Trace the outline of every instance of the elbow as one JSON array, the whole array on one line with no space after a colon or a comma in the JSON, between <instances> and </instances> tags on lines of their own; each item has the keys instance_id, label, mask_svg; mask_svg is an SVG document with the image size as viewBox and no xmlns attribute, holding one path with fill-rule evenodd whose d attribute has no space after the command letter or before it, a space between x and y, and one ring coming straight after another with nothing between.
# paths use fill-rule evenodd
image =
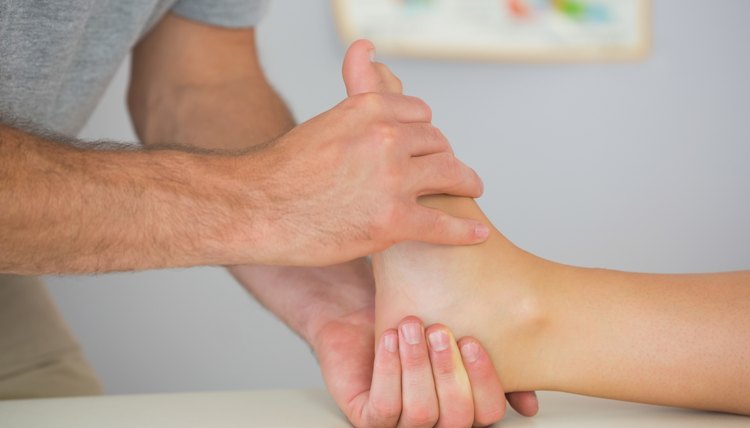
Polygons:
<instances>
[{"instance_id":1,"label":"elbow","mask_svg":"<svg viewBox=\"0 0 750 428\"><path fill-rule=\"evenodd\" d=\"M151 85L147 88L142 85L131 83L127 95L127 108L133 128L140 142L146 146L169 144L174 134L174 117L178 108L175 101L175 94Z\"/></svg>"},{"instance_id":2,"label":"elbow","mask_svg":"<svg viewBox=\"0 0 750 428\"><path fill-rule=\"evenodd\" d=\"M140 91L131 83L127 93L126 102L127 110L132 124L136 134L140 141L144 141L146 127L148 114L144 94Z\"/></svg>"}]
</instances>

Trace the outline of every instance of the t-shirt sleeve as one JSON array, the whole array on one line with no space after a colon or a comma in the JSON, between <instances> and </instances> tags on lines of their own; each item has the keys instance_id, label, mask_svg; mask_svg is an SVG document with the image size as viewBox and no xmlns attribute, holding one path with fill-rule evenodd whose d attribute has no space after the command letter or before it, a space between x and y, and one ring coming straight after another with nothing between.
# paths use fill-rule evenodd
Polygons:
<instances>
[{"instance_id":1,"label":"t-shirt sleeve","mask_svg":"<svg viewBox=\"0 0 750 428\"><path fill-rule=\"evenodd\" d=\"M230 28L242 28L253 27L259 22L267 7L268 0L178 0L172 8L171 11L183 17L208 24L213 25Z\"/></svg>"}]
</instances>

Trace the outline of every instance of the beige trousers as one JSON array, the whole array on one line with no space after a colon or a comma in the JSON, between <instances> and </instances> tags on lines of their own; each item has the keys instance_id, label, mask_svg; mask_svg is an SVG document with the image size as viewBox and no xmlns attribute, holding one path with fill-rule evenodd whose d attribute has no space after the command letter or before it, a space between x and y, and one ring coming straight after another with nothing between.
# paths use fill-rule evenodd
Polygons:
<instances>
[{"instance_id":1,"label":"beige trousers","mask_svg":"<svg viewBox=\"0 0 750 428\"><path fill-rule=\"evenodd\" d=\"M11 399L87 395L101 394L102 390L99 380L85 359L78 344L51 300L42 282L38 278L0 274L0 399Z\"/></svg>"}]
</instances>

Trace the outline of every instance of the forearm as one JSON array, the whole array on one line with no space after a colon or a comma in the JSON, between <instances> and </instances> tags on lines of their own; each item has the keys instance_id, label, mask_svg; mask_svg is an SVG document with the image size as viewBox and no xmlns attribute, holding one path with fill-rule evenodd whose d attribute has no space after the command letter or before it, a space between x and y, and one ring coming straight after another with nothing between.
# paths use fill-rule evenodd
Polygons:
<instances>
[{"instance_id":1,"label":"forearm","mask_svg":"<svg viewBox=\"0 0 750 428\"><path fill-rule=\"evenodd\" d=\"M750 381L750 310L750 272L694 275L653 275L565 267L547 288L543 300L550 321L540 341L548 370L542 376L549 388L620 399L750 414L750 400L745 398L745 390Z\"/></svg>"},{"instance_id":2,"label":"forearm","mask_svg":"<svg viewBox=\"0 0 750 428\"><path fill-rule=\"evenodd\" d=\"M230 70L229 75L207 75L203 69L191 74L200 74L201 78L176 79L174 73L160 73L149 69L164 56L154 54L160 50L154 41L176 37L171 31L179 31L187 24L195 31L202 31L188 23L179 24L156 32L150 39L146 39L135 51L129 96L129 107L136 131L145 145L151 147L167 144L177 147L208 150L216 152L252 151L263 148L269 142L293 128L294 120L284 103L267 81L253 55L239 57L234 53L220 69ZM229 266L229 270L243 287L311 345L318 328L331 319L354 310L351 298L371 302L373 293L368 261L363 258L351 262L324 268L306 268L279 266L249 265ZM255 51L252 37L242 49L242 53ZM362 283L369 284L369 289L361 290ZM190 68L190 62L186 61L181 66ZM348 278L354 284L345 284Z\"/></svg>"},{"instance_id":3,"label":"forearm","mask_svg":"<svg viewBox=\"0 0 750 428\"><path fill-rule=\"evenodd\" d=\"M267 81L258 61L254 30L231 30L203 25L169 14L133 49L128 105L135 129L142 142L148 146L165 144L224 152L245 151L269 142L294 127L293 118L284 103Z\"/></svg>"},{"instance_id":4,"label":"forearm","mask_svg":"<svg viewBox=\"0 0 750 428\"><path fill-rule=\"evenodd\" d=\"M249 76L234 81L184 84L149 82L134 82L131 87L129 105L136 131L144 145L148 147L157 147L167 145L179 148L189 148L224 153L246 152L270 143L277 137L292 129L294 121L285 105L273 89L259 76Z\"/></svg>"},{"instance_id":5,"label":"forearm","mask_svg":"<svg viewBox=\"0 0 750 428\"><path fill-rule=\"evenodd\" d=\"M5 201L0 209L0 271L20 274L83 273L184 266L230 262L221 246L221 241L233 231L231 218L237 216L236 201L240 196L230 184L236 179L225 173L233 162L229 157L193 154L169 150L137 151L81 149L0 125L0 200ZM252 212L253 194L241 194L246 199L248 212Z\"/></svg>"},{"instance_id":6,"label":"forearm","mask_svg":"<svg viewBox=\"0 0 750 428\"><path fill-rule=\"evenodd\" d=\"M141 87L142 93L150 93L148 101L133 94L137 91L131 91L131 113L143 117L136 128L147 146L158 146L160 142L169 141L175 146L222 151L229 151L261 149L277 136L290 130L294 124L293 118L280 98L260 75L253 78L225 83L174 87L164 86L160 89L146 90ZM350 262L328 267L318 268L254 265L229 266L229 270L244 288L306 341L313 345L315 333L328 321L360 309L362 301L371 302L374 294L369 263L366 259L358 259Z\"/></svg>"}]
</instances>

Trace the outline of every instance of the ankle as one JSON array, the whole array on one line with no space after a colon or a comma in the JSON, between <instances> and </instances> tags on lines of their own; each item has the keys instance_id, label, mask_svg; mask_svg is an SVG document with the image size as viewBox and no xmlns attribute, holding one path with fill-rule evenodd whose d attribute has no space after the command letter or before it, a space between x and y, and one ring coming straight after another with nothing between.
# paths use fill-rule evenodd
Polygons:
<instances>
[{"instance_id":1,"label":"ankle","mask_svg":"<svg viewBox=\"0 0 750 428\"><path fill-rule=\"evenodd\" d=\"M504 272L495 276L504 280L493 285L494 290L489 290L486 305L494 310L493 323L497 329L487 329L488 336L477 337L483 341L487 341L493 359L506 392L521 391L540 389L545 383L545 364L542 359L544 350L544 339L551 323L550 311L544 290L551 282L556 268L555 264L518 249L522 254L515 257L512 263L513 268L500 267Z\"/></svg>"}]
</instances>

